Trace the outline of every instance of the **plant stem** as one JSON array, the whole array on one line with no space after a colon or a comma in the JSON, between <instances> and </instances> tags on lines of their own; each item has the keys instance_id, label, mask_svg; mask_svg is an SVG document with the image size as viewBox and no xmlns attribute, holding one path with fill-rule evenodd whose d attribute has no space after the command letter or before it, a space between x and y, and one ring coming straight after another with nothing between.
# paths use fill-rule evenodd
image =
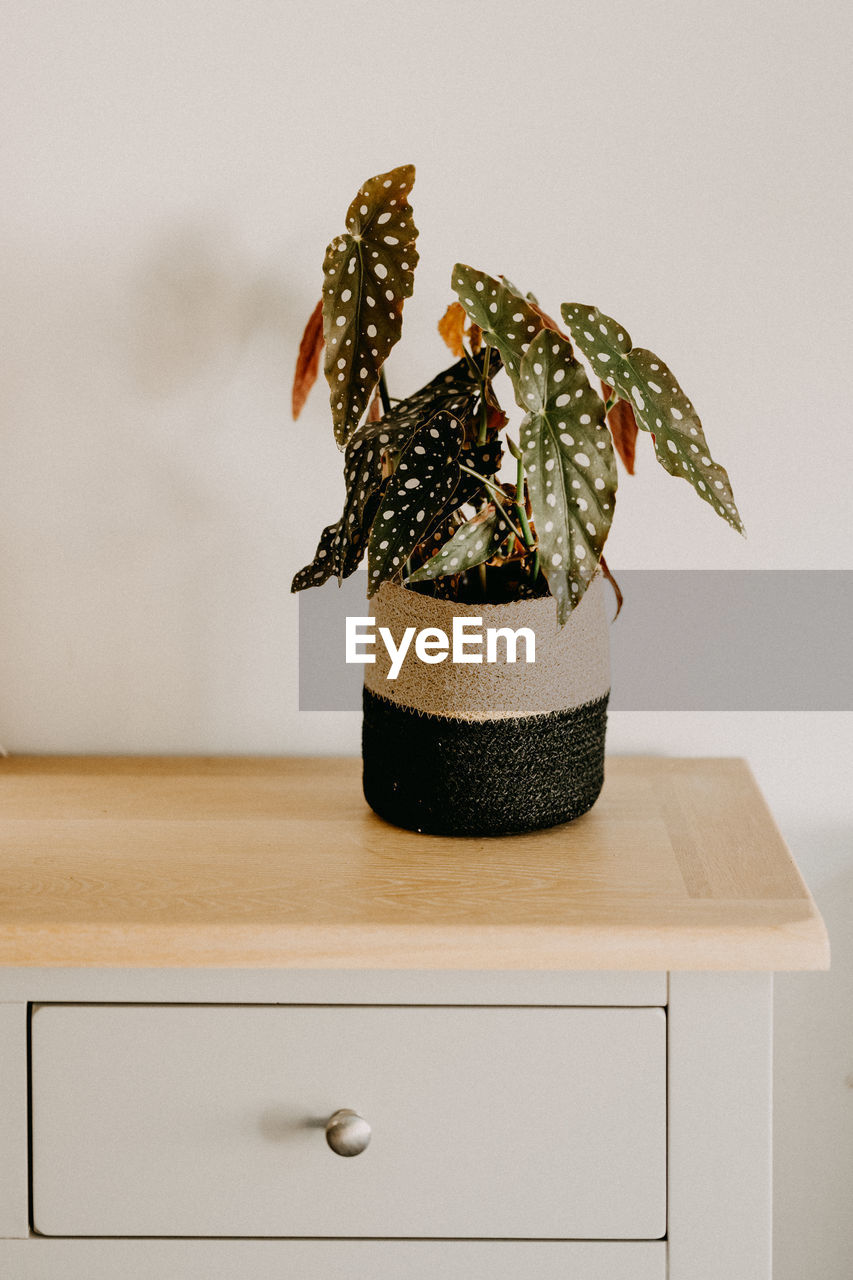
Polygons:
<instances>
[{"instance_id":1,"label":"plant stem","mask_svg":"<svg viewBox=\"0 0 853 1280\"><path fill-rule=\"evenodd\" d=\"M388 390L384 367L380 370L378 387L383 409L383 414L387 415L391 409L391 402Z\"/></svg>"},{"instance_id":2,"label":"plant stem","mask_svg":"<svg viewBox=\"0 0 853 1280\"><path fill-rule=\"evenodd\" d=\"M484 347L483 377L481 419L477 442L480 447L486 443L488 420L488 413L487 392L489 377L491 348L487 340Z\"/></svg>"},{"instance_id":3,"label":"plant stem","mask_svg":"<svg viewBox=\"0 0 853 1280\"><path fill-rule=\"evenodd\" d=\"M509 506L513 505L512 500L497 486L491 480L463 464L459 464L460 469L480 480L490 491L492 499L499 510L516 536L524 540L523 535L516 528L506 509L500 501L497 495L500 494Z\"/></svg>"},{"instance_id":4,"label":"plant stem","mask_svg":"<svg viewBox=\"0 0 853 1280\"><path fill-rule=\"evenodd\" d=\"M508 505L513 505L513 501L505 491L492 480L462 463L459 463L459 469L471 475L479 480L492 491L500 495Z\"/></svg>"},{"instance_id":5,"label":"plant stem","mask_svg":"<svg viewBox=\"0 0 853 1280\"><path fill-rule=\"evenodd\" d=\"M527 515L524 500L524 491L525 475L523 459L523 455L520 450L510 449L517 461L516 502L516 508L524 535L525 546L529 549L533 547L534 542ZM540 560L538 548L534 552L532 567L532 580L536 582L540 569Z\"/></svg>"},{"instance_id":6,"label":"plant stem","mask_svg":"<svg viewBox=\"0 0 853 1280\"><path fill-rule=\"evenodd\" d=\"M487 577L486 564L482 563L478 566L479 578L484 600L487 596Z\"/></svg>"},{"instance_id":7,"label":"plant stem","mask_svg":"<svg viewBox=\"0 0 853 1280\"><path fill-rule=\"evenodd\" d=\"M523 457L520 452L517 456L516 506L516 510L522 530L525 546L529 549L535 544L529 524L524 502L524 485L525 477Z\"/></svg>"}]
</instances>

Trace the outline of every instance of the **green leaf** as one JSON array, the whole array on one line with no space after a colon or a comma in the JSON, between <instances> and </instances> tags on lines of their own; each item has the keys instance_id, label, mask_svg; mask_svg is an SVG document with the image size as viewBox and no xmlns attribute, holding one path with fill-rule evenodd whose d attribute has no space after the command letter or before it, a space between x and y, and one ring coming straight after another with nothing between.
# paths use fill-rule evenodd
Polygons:
<instances>
[{"instance_id":1,"label":"green leaf","mask_svg":"<svg viewBox=\"0 0 853 1280\"><path fill-rule=\"evenodd\" d=\"M346 217L347 231L329 244L324 261L323 314L326 351L324 371L330 388L330 400L336 441L343 448L361 418L376 385L382 365L401 334L403 301L412 294L414 270L419 258L414 244L417 235L408 198L416 174L411 164L367 180L351 204Z\"/></svg>"},{"instance_id":2,"label":"green leaf","mask_svg":"<svg viewBox=\"0 0 853 1280\"><path fill-rule=\"evenodd\" d=\"M401 575L407 559L446 504L456 488L460 473L457 460L463 442L463 429L460 423L448 413L440 411L414 435L399 459L395 472L388 481L371 528L368 546L368 594L372 595L383 582Z\"/></svg>"},{"instance_id":3,"label":"green leaf","mask_svg":"<svg viewBox=\"0 0 853 1280\"><path fill-rule=\"evenodd\" d=\"M461 573L489 560L499 549L510 531L510 527L499 512L494 511L484 517L476 518L462 526L436 554L406 580L411 583L421 582L443 576Z\"/></svg>"},{"instance_id":4,"label":"green leaf","mask_svg":"<svg viewBox=\"0 0 853 1280\"><path fill-rule=\"evenodd\" d=\"M543 327L542 320L530 303L507 281L495 279L464 264L456 264L453 269L451 281L454 290L470 318L482 329L485 340L498 351L513 382L519 405L525 407L520 397L518 378L521 360L534 337Z\"/></svg>"},{"instance_id":5,"label":"green leaf","mask_svg":"<svg viewBox=\"0 0 853 1280\"><path fill-rule=\"evenodd\" d=\"M735 504L727 471L711 458L700 419L666 364L650 350L633 347L628 331L594 307L581 304L564 304L560 311L576 343L590 362L597 375L631 405L638 425L653 435L657 459L668 473L687 479L702 498L737 531L743 533L744 528Z\"/></svg>"},{"instance_id":6,"label":"green leaf","mask_svg":"<svg viewBox=\"0 0 853 1280\"><path fill-rule=\"evenodd\" d=\"M591 386L567 339L546 329L531 343L520 365L520 382L527 415L521 425L520 436L539 549L541 569L557 602L559 624L563 625L593 578L612 521L617 483L617 472L611 438L604 424L604 404Z\"/></svg>"}]
</instances>

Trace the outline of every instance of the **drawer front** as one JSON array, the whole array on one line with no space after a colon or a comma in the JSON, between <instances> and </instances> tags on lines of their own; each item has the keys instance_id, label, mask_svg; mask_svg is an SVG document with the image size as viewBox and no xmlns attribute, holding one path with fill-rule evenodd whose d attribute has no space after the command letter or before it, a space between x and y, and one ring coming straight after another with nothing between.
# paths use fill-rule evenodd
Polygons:
<instances>
[{"instance_id":1,"label":"drawer front","mask_svg":"<svg viewBox=\"0 0 853 1280\"><path fill-rule=\"evenodd\" d=\"M665 1234L666 1040L664 1011L651 1008L300 1007L47 1005L35 1008L32 1020L33 1207L35 1228L45 1235L609 1239L654 1239ZM356 1109L372 1127L370 1146L354 1159L337 1156L325 1142L325 1120L340 1108Z\"/></svg>"}]
</instances>

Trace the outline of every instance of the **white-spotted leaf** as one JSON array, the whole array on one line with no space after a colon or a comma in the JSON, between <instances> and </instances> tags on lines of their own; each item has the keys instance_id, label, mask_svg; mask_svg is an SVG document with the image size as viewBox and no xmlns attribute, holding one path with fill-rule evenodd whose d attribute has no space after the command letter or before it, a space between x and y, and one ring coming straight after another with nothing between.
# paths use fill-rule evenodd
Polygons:
<instances>
[{"instance_id":1,"label":"white-spotted leaf","mask_svg":"<svg viewBox=\"0 0 853 1280\"><path fill-rule=\"evenodd\" d=\"M354 433L352 440L375 438L392 448L404 441L430 417L441 409L464 422L471 416L482 389L482 378L464 358L444 370L423 387L404 400L397 402L384 417L374 422L363 422ZM491 365L493 372L497 372L498 362L495 357ZM381 441L386 434L389 441Z\"/></svg>"},{"instance_id":2,"label":"white-spotted leaf","mask_svg":"<svg viewBox=\"0 0 853 1280\"><path fill-rule=\"evenodd\" d=\"M321 585L331 577L337 577L339 582L353 573L360 565L366 545L368 531L375 511L382 480L381 448L376 441L352 440L346 449L344 472L346 488L346 498L343 514L336 523L325 528L321 536L313 561L295 575L290 589L294 592Z\"/></svg>"},{"instance_id":3,"label":"white-spotted leaf","mask_svg":"<svg viewBox=\"0 0 853 1280\"><path fill-rule=\"evenodd\" d=\"M700 419L666 364L650 350L633 347L627 330L594 307L581 304L563 304L561 311L576 343L590 362L597 375L631 405L638 425L653 435L656 457L666 471L689 481L699 495L738 532L744 532L726 470L711 458Z\"/></svg>"},{"instance_id":4,"label":"white-spotted leaf","mask_svg":"<svg viewBox=\"0 0 853 1280\"><path fill-rule=\"evenodd\" d=\"M510 527L499 511L493 511L484 517L475 518L458 529L439 551L407 579L410 584L460 573L484 563L495 555L510 532Z\"/></svg>"},{"instance_id":5,"label":"white-spotted leaf","mask_svg":"<svg viewBox=\"0 0 853 1280\"><path fill-rule=\"evenodd\" d=\"M355 557L358 543L348 540L344 532L345 516L323 530L313 561L295 574L291 586L291 592L295 593L312 587L321 585L333 576L344 577L349 575L342 569L344 565ZM350 571L358 567L364 548L363 539L358 550L358 559Z\"/></svg>"},{"instance_id":6,"label":"white-spotted leaf","mask_svg":"<svg viewBox=\"0 0 853 1280\"><path fill-rule=\"evenodd\" d=\"M370 179L362 186L349 208L346 219L347 231L329 244L324 261L323 314L326 350L324 371L330 388L330 400L336 441L343 448L364 413L386 358L401 335L403 301L413 293L414 269L419 258L414 245L417 233L408 199L415 177L414 166L407 165Z\"/></svg>"},{"instance_id":7,"label":"white-spotted leaf","mask_svg":"<svg viewBox=\"0 0 853 1280\"><path fill-rule=\"evenodd\" d=\"M459 476L456 486L444 506L437 514L425 532L420 545L429 542L465 504L479 504L490 495L488 489L477 476L493 477L500 468L503 457L503 448L500 439L495 439L483 445L464 444L458 456ZM471 475L470 471L476 471L478 476Z\"/></svg>"},{"instance_id":8,"label":"white-spotted leaf","mask_svg":"<svg viewBox=\"0 0 853 1280\"><path fill-rule=\"evenodd\" d=\"M518 379L521 360L534 337L543 327L543 321L535 308L506 280L498 280L463 264L455 264L450 283L470 318L482 330L485 341L497 349L512 380L519 404L524 407L519 391Z\"/></svg>"},{"instance_id":9,"label":"white-spotted leaf","mask_svg":"<svg viewBox=\"0 0 853 1280\"><path fill-rule=\"evenodd\" d=\"M482 389L481 379L465 360L446 370L407 400L399 402L386 417L362 422L346 446L344 464L346 501L342 517L323 531L313 561L294 576L292 591L320 585L332 576L342 580L357 569L362 559L375 506L370 507L382 483L382 453L401 453L419 426L441 408L464 420L471 416ZM493 440L482 446L465 445L458 460L479 474L491 477L501 466L502 448L499 440ZM461 472L455 489L432 521L433 526L452 510L482 494L482 483L467 473ZM491 365L494 372L500 361L494 352Z\"/></svg>"},{"instance_id":10,"label":"white-spotted leaf","mask_svg":"<svg viewBox=\"0 0 853 1280\"><path fill-rule=\"evenodd\" d=\"M604 424L604 404L590 385L582 365L574 358L569 340L550 330L543 330L531 344L520 366L520 382L526 415L519 432L539 550L541 569L557 602L558 620L562 626L592 580L612 521L617 483L617 474L611 438Z\"/></svg>"},{"instance_id":11,"label":"white-spotted leaf","mask_svg":"<svg viewBox=\"0 0 853 1280\"><path fill-rule=\"evenodd\" d=\"M456 488L460 473L457 461L463 441L463 429L460 423L448 413L440 411L416 432L401 455L396 468L382 492L382 498L371 528L368 545L368 594L372 595L384 581L398 577L402 574L407 559L447 504Z\"/></svg>"}]
</instances>

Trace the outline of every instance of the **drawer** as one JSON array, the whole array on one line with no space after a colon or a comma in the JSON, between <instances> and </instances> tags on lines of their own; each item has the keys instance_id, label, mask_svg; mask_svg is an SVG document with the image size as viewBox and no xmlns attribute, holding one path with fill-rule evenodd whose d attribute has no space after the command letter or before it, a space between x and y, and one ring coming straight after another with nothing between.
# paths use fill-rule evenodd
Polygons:
<instances>
[{"instance_id":1,"label":"drawer","mask_svg":"<svg viewBox=\"0 0 853 1280\"><path fill-rule=\"evenodd\" d=\"M32 1141L33 1209L35 1230L53 1236L381 1237L650 1240L665 1234L666 1026L664 1010L651 1008L527 1008L318 1006L43 1005L32 1016ZM371 1125L371 1144L354 1159L335 1155L324 1138L325 1120L341 1107L357 1110Z\"/></svg>"}]
</instances>

